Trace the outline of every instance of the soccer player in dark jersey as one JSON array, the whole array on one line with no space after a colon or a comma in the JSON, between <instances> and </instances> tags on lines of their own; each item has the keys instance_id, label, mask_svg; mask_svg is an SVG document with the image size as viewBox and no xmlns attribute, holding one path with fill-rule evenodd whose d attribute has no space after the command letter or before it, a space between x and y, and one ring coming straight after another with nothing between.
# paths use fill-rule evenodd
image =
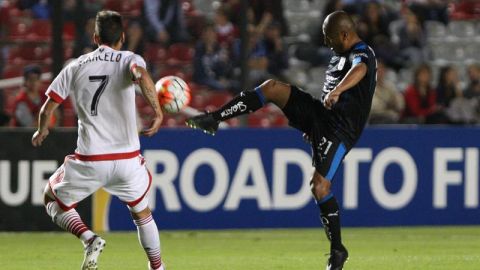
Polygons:
<instances>
[{"instance_id":1,"label":"soccer player in dark jersey","mask_svg":"<svg viewBox=\"0 0 480 270\"><path fill-rule=\"evenodd\" d=\"M331 243L330 254L327 265L327 270L341 270L348 257L348 253L341 240L339 209L338 203L330 190L332 180L338 168L345 156L357 141L367 121L376 83L376 62L373 50L358 37L352 20L344 11L336 11L327 16L323 24L326 45L332 49L335 53L329 64L321 98L318 99L298 88L272 79L266 81L251 91L243 91L217 111L204 114L188 119L187 123L190 127L201 129L212 135L217 131L219 122L244 114L253 112L262 107L265 103L270 102L280 107L292 126L302 131L311 143L313 165L315 169L311 182L311 190L321 212L321 220L324 226L327 236Z\"/></svg>"}]
</instances>

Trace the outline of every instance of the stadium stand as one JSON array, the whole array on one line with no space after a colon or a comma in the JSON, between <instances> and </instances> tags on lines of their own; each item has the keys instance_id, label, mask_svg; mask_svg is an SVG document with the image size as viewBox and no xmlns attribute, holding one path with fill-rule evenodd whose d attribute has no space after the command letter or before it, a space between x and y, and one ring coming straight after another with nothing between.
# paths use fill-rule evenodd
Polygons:
<instances>
[{"instance_id":1,"label":"stadium stand","mask_svg":"<svg viewBox=\"0 0 480 270\"><path fill-rule=\"evenodd\" d=\"M378 12L382 20L388 23L387 43L377 43L380 38L374 37L371 46L378 52L377 56L383 59L387 66L387 76L401 93L412 83L414 63L396 55L405 55L396 49L401 42L402 29L408 22L407 14L413 14L421 24L425 44L418 47L426 62L432 69L432 82L438 81L439 70L445 66L454 66L458 72L461 90L467 87L467 66L480 62L478 51L480 44L479 1L464 0L454 2L434 10L439 14L447 13L448 17L437 16L439 20L434 20L423 13L427 7L416 1L380 1ZM171 44L159 44L142 33L142 46L141 52L148 63L154 79L169 75L179 76L188 82L192 91L191 107L200 110L211 110L217 108L235 93L230 89L213 91L192 81L195 44L199 40L203 27L210 21L215 22L216 10L222 9L236 28L232 33L238 38L238 3L231 1L182 0L182 9L191 39L184 42ZM347 4L352 1L290 0L283 0L275 8L280 9L288 29L282 37L288 58L288 68L282 71L278 78L296 84L317 95L321 93L326 64L319 61L307 61L309 59L320 59L327 51L321 44L319 33L325 10L331 8L348 10L360 23L369 3L357 4ZM51 40L51 21L47 18L36 18L32 10L20 6L17 0L1 1L0 35L2 50L0 63L1 79L19 78L22 74L22 68L28 64L39 64L45 72L49 72L52 63ZM144 8L143 0L117 1L113 0L101 1L90 0L85 3L87 14L93 14L100 9L111 9L120 12L128 21L135 20L145 27ZM247 124L253 127L287 126L280 112L267 107L256 114L248 117ZM263 42L264 32L268 25L283 18L271 16L272 7L260 7L256 3L254 19L249 20L249 25L260 34L260 42ZM65 62L73 56L76 35L75 21L66 20L63 28L64 54ZM0 79L0 87L3 94L4 110L11 115L11 102L19 87L4 87ZM75 126L75 118L73 107L64 109L63 126ZM184 115L168 116L164 124L168 126L183 126ZM140 119L148 121L148 106L138 99ZM239 66L231 60L237 66L228 79L238 80ZM305 51L299 49L310 43L306 61L302 55ZM226 47L230 53L233 49L231 43L227 43ZM217 27L218 35L227 28ZM383 51L385 44L390 44L387 51ZM476 117L476 123L480 122L480 118ZM46 80L43 87L49 84Z\"/></svg>"}]
</instances>

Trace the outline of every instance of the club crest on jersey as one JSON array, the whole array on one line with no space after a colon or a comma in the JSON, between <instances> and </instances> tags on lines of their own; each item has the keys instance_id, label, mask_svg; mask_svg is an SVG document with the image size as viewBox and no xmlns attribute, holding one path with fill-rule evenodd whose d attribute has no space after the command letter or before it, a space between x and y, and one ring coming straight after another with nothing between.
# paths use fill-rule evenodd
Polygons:
<instances>
[{"instance_id":1,"label":"club crest on jersey","mask_svg":"<svg viewBox=\"0 0 480 270\"><path fill-rule=\"evenodd\" d=\"M345 64L346 60L346 58L345 57L341 57L339 61L337 66L337 70L342 70Z\"/></svg>"}]
</instances>

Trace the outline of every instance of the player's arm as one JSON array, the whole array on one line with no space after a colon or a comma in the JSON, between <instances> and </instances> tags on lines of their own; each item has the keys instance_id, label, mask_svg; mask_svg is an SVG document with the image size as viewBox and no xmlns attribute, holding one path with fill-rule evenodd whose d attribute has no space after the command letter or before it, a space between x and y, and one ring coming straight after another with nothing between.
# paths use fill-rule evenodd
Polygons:
<instances>
[{"instance_id":1,"label":"player's arm","mask_svg":"<svg viewBox=\"0 0 480 270\"><path fill-rule=\"evenodd\" d=\"M41 145L44 139L48 136L49 132L48 127L50 120L53 114L60 104L54 101L50 98L48 98L46 102L43 105L40 111L38 121L38 128L36 132L34 134L32 138L32 143L34 147L41 146Z\"/></svg>"},{"instance_id":2,"label":"player's arm","mask_svg":"<svg viewBox=\"0 0 480 270\"><path fill-rule=\"evenodd\" d=\"M331 109L333 105L337 102L341 94L346 91L350 89L357 84L363 79L366 74L368 69L366 63L361 62L352 66L352 67L347 73L340 83L326 96L324 104L327 109Z\"/></svg>"},{"instance_id":3,"label":"player's arm","mask_svg":"<svg viewBox=\"0 0 480 270\"><path fill-rule=\"evenodd\" d=\"M152 123L150 127L141 131L141 134L147 136L151 136L155 134L159 129L161 125L163 118L163 114L158 100L157 95L154 84L150 76L145 68L137 66L132 67L132 73L137 82L141 89L142 93L144 97L155 112L155 116Z\"/></svg>"}]
</instances>

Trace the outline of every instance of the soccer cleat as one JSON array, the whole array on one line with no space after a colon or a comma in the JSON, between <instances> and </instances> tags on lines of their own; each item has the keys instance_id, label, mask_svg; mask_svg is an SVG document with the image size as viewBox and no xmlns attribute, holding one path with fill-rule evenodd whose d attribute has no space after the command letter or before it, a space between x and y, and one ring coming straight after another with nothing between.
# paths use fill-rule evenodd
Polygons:
<instances>
[{"instance_id":1,"label":"soccer cleat","mask_svg":"<svg viewBox=\"0 0 480 270\"><path fill-rule=\"evenodd\" d=\"M348 251L344 248L345 249L341 250L332 249L328 260L326 270L342 270L343 268L344 263L347 261L348 257Z\"/></svg>"},{"instance_id":2,"label":"soccer cleat","mask_svg":"<svg viewBox=\"0 0 480 270\"><path fill-rule=\"evenodd\" d=\"M160 267L157 269L152 268L150 262L148 262L148 269L151 270L166 270L166 268L164 264L163 262Z\"/></svg>"},{"instance_id":3,"label":"soccer cleat","mask_svg":"<svg viewBox=\"0 0 480 270\"><path fill-rule=\"evenodd\" d=\"M190 118L189 117L186 121L186 125L192 128L196 129L200 129L207 133L211 135L214 135L218 129L219 124L218 120L217 122L209 112L205 114L200 115Z\"/></svg>"},{"instance_id":4,"label":"soccer cleat","mask_svg":"<svg viewBox=\"0 0 480 270\"><path fill-rule=\"evenodd\" d=\"M85 252L84 259L81 270L94 270L98 269L97 261L99 256L103 250L106 244L106 241L99 236L95 235L89 244L85 247Z\"/></svg>"}]
</instances>

